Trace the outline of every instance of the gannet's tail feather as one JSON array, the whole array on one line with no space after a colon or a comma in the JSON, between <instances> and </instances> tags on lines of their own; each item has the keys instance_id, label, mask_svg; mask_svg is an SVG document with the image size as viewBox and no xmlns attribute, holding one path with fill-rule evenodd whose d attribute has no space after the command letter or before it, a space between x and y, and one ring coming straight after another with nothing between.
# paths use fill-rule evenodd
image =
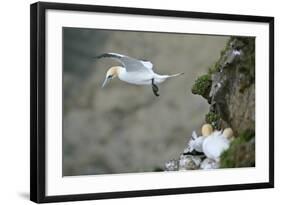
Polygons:
<instances>
[{"instance_id":1,"label":"gannet's tail feather","mask_svg":"<svg viewBox=\"0 0 281 205\"><path fill-rule=\"evenodd\" d=\"M169 75L169 78L174 77L175 77L185 74L183 73L176 73L178 74Z\"/></svg>"}]
</instances>

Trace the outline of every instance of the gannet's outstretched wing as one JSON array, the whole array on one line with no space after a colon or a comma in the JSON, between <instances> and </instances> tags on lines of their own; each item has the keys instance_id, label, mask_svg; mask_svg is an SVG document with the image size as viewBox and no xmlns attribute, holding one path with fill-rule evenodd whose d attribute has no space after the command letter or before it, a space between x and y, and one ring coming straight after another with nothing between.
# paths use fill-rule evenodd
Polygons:
<instances>
[{"instance_id":1,"label":"gannet's outstretched wing","mask_svg":"<svg viewBox=\"0 0 281 205\"><path fill-rule=\"evenodd\" d=\"M94 58L100 59L101 58L111 58L116 60L122 64L128 72L153 72L152 67L153 69L153 65L151 62L142 60L139 60L131 57L116 53L104 53Z\"/></svg>"}]
</instances>

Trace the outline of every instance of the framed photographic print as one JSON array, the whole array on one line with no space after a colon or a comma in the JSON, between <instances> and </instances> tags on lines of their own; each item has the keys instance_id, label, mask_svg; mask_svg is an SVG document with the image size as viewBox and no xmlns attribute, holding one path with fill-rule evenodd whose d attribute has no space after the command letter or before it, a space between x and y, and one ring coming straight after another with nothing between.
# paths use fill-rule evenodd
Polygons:
<instances>
[{"instance_id":1,"label":"framed photographic print","mask_svg":"<svg viewBox=\"0 0 281 205\"><path fill-rule=\"evenodd\" d=\"M267 17L164 10L39 2L31 5L31 138L30 199L37 203L80 200L101 199L236 190L270 188L274 186L274 17Z\"/></svg>"}]
</instances>

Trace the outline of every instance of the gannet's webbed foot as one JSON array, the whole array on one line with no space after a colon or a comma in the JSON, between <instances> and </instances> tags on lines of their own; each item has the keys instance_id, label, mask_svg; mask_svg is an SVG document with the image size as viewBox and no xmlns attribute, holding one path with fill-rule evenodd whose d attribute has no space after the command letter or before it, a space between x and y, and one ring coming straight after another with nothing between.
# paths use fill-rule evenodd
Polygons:
<instances>
[{"instance_id":1,"label":"gannet's webbed foot","mask_svg":"<svg viewBox=\"0 0 281 205\"><path fill-rule=\"evenodd\" d=\"M158 86L154 84L154 79L152 79L152 88L154 95L158 97L159 96L158 92L159 90Z\"/></svg>"},{"instance_id":2,"label":"gannet's webbed foot","mask_svg":"<svg viewBox=\"0 0 281 205\"><path fill-rule=\"evenodd\" d=\"M158 92L159 89L158 88L155 84L153 87L152 85L152 88L154 95L158 97L159 96L160 96Z\"/></svg>"}]
</instances>

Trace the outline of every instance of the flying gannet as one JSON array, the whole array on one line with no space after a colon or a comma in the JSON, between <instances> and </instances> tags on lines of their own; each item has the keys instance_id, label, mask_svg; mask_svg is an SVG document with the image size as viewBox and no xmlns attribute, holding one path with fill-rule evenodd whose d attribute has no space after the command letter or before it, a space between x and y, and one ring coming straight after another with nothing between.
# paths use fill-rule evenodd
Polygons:
<instances>
[{"instance_id":1,"label":"flying gannet","mask_svg":"<svg viewBox=\"0 0 281 205\"><path fill-rule=\"evenodd\" d=\"M159 95L158 93L159 89L157 85L163 82L167 79L169 78L178 76L183 74L184 73L179 73L171 75L160 75L154 72L152 68L153 68L153 64L149 61L141 60L136 59L131 57L116 53L105 53L95 57L96 59L105 58L111 58L117 60L120 64L121 62L122 66L114 66L108 69L107 74L106 72L106 77L102 85L103 88L109 81L117 76L120 80L124 81L131 84L142 85L151 85L152 87L153 92L156 96L160 96Z\"/></svg>"}]
</instances>

